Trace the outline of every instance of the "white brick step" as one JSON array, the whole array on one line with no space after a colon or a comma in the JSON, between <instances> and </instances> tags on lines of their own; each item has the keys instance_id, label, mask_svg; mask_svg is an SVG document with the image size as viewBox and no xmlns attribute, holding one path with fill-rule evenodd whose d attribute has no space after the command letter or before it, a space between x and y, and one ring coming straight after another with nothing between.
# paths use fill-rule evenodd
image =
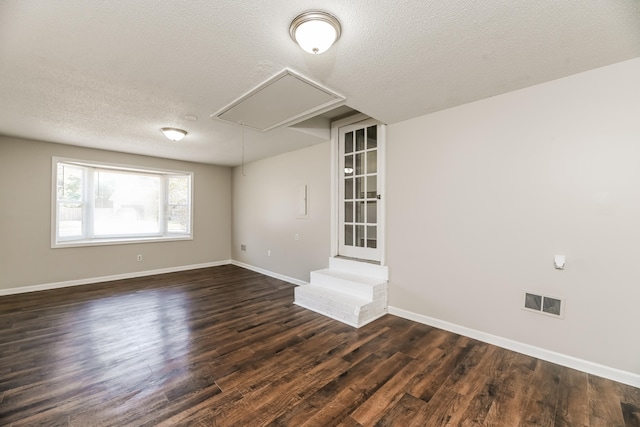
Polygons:
<instances>
[{"instance_id":1,"label":"white brick step","mask_svg":"<svg viewBox=\"0 0 640 427\"><path fill-rule=\"evenodd\" d=\"M331 258L329 264L330 268L311 272L309 285L295 288L295 304L340 321L355 327L360 327L386 314L388 310L387 305L388 273L387 267L369 263L358 262L348 259Z\"/></svg>"},{"instance_id":2,"label":"white brick step","mask_svg":"<svg viewBox=\"0 0 640 427\"><path fill-rule=\"evenodd\" d=\"M300 286L295 289L295 304L345 323L351 326L359 327L364 325L386 313L386 305L378 307L381 302L373 302L368 299L355 296L326 287L323 285L312 285Z\"/></svg>"},{"instance_id":3,"label":"white brick step","mask_svg":"<svg viewBox=\"0 0 640 427\"><path fill-rule=\"evenodd\" d=\"M311 272L310 277L310 283L313 285L322 285L328 288L355 296L368 299L370 302L386 285L386 281L374 277L364 276L343 271L326 269Z\"/></svg>"}]
</instances>

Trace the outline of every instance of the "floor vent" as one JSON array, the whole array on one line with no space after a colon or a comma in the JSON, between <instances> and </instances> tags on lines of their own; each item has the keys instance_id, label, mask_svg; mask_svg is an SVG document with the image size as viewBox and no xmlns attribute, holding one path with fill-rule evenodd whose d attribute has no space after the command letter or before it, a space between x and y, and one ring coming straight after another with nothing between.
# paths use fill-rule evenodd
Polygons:
<instances>
[{"instance_id":1,"label":"floor vent","mask_svg":"<svg viewBox=\"0 0 640 427\"><path fill-rule=\"evenodd\" d=\"M553 297L541 295L529 292L525 292L523 309L541 314L543 314L559 318L564 318L564 298Z\"/></svg>"}]
</instances>

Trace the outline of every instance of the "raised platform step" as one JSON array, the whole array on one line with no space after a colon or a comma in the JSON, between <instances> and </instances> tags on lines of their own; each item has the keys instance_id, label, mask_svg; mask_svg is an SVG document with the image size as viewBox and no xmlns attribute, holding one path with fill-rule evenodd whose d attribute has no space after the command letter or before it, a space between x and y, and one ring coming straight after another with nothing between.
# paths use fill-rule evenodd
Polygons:
<instances>
[{"instance_id":1,"label":"raised platform step","mask_svg":"<svg viewBox=\"0 0 640 427\"><path fill-rule=\"evenodd\" d=\"M310 272L310 285L300 286L295 289L295 304L356 327L362 326L386 314L387 306L388 271L386 267L374 264L358 262L350 259L331 258L329 264L331 268Z\"/></svg>"},{"instance_id":2,"label":"raised platform step","mask_svg":"<svg viewBox=\"0 0 640 427\"><path fill-rule=\"evenodd\" d=\"M311 285L301 286L295 288L295 304L352 326L357 328L365 325L387 313L386 299L370 300L351 295L320 285L309 284Z\"/></svg>"}]
</instances>

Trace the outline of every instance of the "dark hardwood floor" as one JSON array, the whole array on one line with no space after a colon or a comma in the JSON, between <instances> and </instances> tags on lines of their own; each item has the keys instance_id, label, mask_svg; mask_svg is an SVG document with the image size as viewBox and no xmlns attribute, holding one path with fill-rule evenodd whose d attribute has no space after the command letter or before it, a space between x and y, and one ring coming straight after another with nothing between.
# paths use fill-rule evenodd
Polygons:
<instances>
[{"instance_id":1,"label":"dark hardwood floor","mask_svg":"<svg viewBox=\"0 0 640 427\"><path fill-rule=\"evenodd\" d=\"M293 285L230 265L219 267L0 298L0 424L4 426L323 426L640 426L640 390L389 315L358 330L293 305Z\"/></svg>"}]
</instances>

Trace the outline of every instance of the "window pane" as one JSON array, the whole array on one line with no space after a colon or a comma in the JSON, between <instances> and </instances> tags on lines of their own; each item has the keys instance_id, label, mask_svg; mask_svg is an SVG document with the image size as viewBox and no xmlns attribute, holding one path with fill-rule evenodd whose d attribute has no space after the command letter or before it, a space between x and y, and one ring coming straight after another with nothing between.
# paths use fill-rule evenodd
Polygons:
<instances>
[{"instance_id":1,"label":"window pane","mask_svg":"<svg viewBox=\"0 0 640 427\"><path fill-rule=\"evenodd\" d=\"M167 218L167 232L172 233L188 233L190 221L190 176L169 176L167 179L168 193L167 197L168 201Z\"/></svg>"},{"instance_id":2,"label":"window pane","mask_svg":"<svg viewBox=\"0 0 640 427\"><path fill-rule=\"evenodd\" d=\"M161 232L160 221L160 205L161 181L159 176L155 176L131 173L97 170L95 174L96 188L96 195L94 213L94 236L106 236L156 234Z\"/></svg>"},{"instance_id":3,"label":"window pane","mask_svg":"<svg viewBox=\"0 0 640 427\"><path fill-rule=\"evenodd\" d=\"M83 185L83 174L84 168L62 164L58 164L57 171L57 196L58 200L73 201L82 201L83 199L82 195Z\"/></svg>"},{"instance_id":4,"label":"window pane","mask_svg":"<svg viewBox=\"0 0 640 427\"><path fill-rule=\"evenodd\" d=\"M189 205L169 205L167 215L167 231L170 233L188 233L189 231L190 216Z\"/></svg>"},{"instance_id":5,"label":"window pane","mask_svg":"<svg viewBox=\"0 0 640 427\"><path fill-rule=\"evenodd\" d=\"M364 133L364 129L359 129L357 130L356 131L356 151L360 151L365 149Z\"/></svg>"},{"instance_id":6,"label":"window pane","mask_svg":"<svg viewBox=\"0 0 640 427\"><path fill-rule=\"evenodd\" d=\"M173 205L185 205L189 203L190 193L189 176L169 176L168 179L168 204Z\"/></svg>"},{"instance_id":7,"label":"window pane","mask_svg":"<svg viewBox=\"0 0 640 427\"><path fill-rule=\"evenodd\" d=\"M353 152L353 132L349 132L345 134L345 153L349 153Z\"/></svg>"},{"instance_id":8,"label":"window pane","mask_svg":"<svg viewBox=\"0 0 640 427\"><path fill-rule=\"evenodd\" d=\"M82 225L83 211L82 203L58 203L58 236L63 238L66 237L77 237L83 235Z\"/></svg>"},{"instance_id":9,"label":"window pane","mask_svg":"<svg viewBox=\"0 0 640 427\"><path fill-rule=\"evenodd\" d=\"M372 126L367 128L367 149L377 148L377 126Z\"/></svg>"}]
</instances>

